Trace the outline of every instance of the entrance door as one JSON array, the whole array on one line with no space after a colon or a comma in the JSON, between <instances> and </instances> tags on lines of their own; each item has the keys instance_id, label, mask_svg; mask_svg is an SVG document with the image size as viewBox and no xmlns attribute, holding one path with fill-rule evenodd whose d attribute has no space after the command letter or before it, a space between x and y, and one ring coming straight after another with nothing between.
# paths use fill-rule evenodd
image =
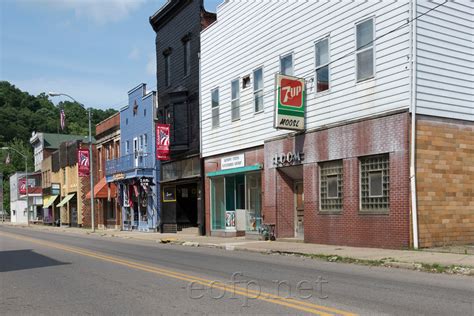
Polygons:
<instances>
[{"instance_id":1,"label":"entrance door","mask_svg":"<svg viewBox=\"0 0 474 316\"><path fill-rule=\"evenodd\" d=\"M300 238L304 238L304 201L303 182L295 182L294 192L295 196L295 237Z\"/></svg>"}]
</instances>

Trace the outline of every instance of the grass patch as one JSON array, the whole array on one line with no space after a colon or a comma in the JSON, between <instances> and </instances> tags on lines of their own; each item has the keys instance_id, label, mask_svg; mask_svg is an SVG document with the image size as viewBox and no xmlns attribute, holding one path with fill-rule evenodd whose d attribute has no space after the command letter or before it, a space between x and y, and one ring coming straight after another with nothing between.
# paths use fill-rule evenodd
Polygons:
<instances>
[{"instance_id":1,"label":"grass patch","mask_svg":"<svg viewBox=\"0 0 474 316\"><path fill-rule=\"evenodd\" d=\"M434 264L418 263L400 262L391 257L383 258L379 260L361 259L328 254L311 254L280 251L273 251L274 254L291 255L307 258L315 259L330 262L336 262L354 264L369 266L394 267L401 268L406 268L419 271L434 273L447 273L454 274L473 275L474 269L471 267L455 265L447 266L435 263Z\"/></svg>"}]
</instances>

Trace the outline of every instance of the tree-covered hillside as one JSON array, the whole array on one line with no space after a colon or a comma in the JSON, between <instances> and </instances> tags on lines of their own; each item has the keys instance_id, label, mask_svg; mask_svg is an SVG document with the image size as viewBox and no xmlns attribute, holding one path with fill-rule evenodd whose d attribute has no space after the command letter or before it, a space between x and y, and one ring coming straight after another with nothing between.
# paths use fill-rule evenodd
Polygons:
<instances>
[{"instance_id":1,"label":"tree-covered hillside","mask_svg":"<svg viewBox=\"0 0 474 316\"><path fill-rule=\"evenodd\" d=\"M23 153L28 155L29 159L28 163L31 167L30 172L33 168L33 151L29 142L32 132L64 133L65 134L88 135L88 111L76 103L67 101L61 102L56 106L49 100L47 95L43 93L39 95L34 96L17 88L13 85L6 81L0 81L0 147L8 146L16 149ZM8 180L11 174L17 171L24 171L24 159L12 151L8 152L4 150L0 150L0 173L3 173L4 181L4 209L9 210L9 184ZM95 133L95 125L118 111L112 109L104 110L98 109L92 109L93 136ZM60 110L63 108L66 116L66 127L63 132L60 128ZM11 164L5 164L5 159L9 153L11 160Z\"/></svg>"}]
</instances>

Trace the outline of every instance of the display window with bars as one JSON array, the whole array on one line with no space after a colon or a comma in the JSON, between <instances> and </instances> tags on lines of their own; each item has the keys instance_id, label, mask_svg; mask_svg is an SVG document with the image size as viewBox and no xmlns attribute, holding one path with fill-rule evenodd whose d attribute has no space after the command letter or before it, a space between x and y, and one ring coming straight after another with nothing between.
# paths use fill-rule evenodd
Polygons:
<instances>
[{"instance_id":1,"label":"display window with bars","mask_svg":"<svg viewBox=\"0 0 474 316\"><path fill-rule=\"evenodd\" d=\"M342 160L320 163L320 211L332 211L337 212L342 211L343 195L343 165Z\"/></svg>"},{"instance_id":2,"label":"display window with bars","mask_svg":"<svg viewBox=\"0 0 474 316\"><path fill-rule=\"evenodd\" d=\"M389 155L383 155L360 158L360 198L361 196L360 205L361 211L371 212L388 211L389 209L389 186L390 182L389 175Z\"/></svg>"}]
</instances>

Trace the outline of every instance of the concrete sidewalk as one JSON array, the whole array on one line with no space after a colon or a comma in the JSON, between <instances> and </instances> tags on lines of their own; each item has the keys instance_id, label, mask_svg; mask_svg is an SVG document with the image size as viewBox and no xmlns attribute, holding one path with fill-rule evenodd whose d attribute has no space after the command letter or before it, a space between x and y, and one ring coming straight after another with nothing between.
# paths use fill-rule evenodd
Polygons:
<instances>
[{"instance_id":1,"label":"concrete sidewalk","mask_svg":"<svg viewBox=\"0 0 474 316\"><path fill-rule=\"evenodd\" d=\"M198 236L194 231L171 234L151 233L110 230L97 230L93 234L89 229L56 227L35 225L14 225L21 228L49 231L59 233L97 235L95 236L142 240L188 246L195 246L221 248L227 250L236 250L275 254L295 255L337 262L344 262L376 266L387 266L434 272L442 272L474 275L474 254L465 254L428 251L401 250L325 245L286 241L271 241L249 240L244 237L224 238L220 237ZM3 225L12 225L3 222Z\"/></svg>"}]
</instances>

